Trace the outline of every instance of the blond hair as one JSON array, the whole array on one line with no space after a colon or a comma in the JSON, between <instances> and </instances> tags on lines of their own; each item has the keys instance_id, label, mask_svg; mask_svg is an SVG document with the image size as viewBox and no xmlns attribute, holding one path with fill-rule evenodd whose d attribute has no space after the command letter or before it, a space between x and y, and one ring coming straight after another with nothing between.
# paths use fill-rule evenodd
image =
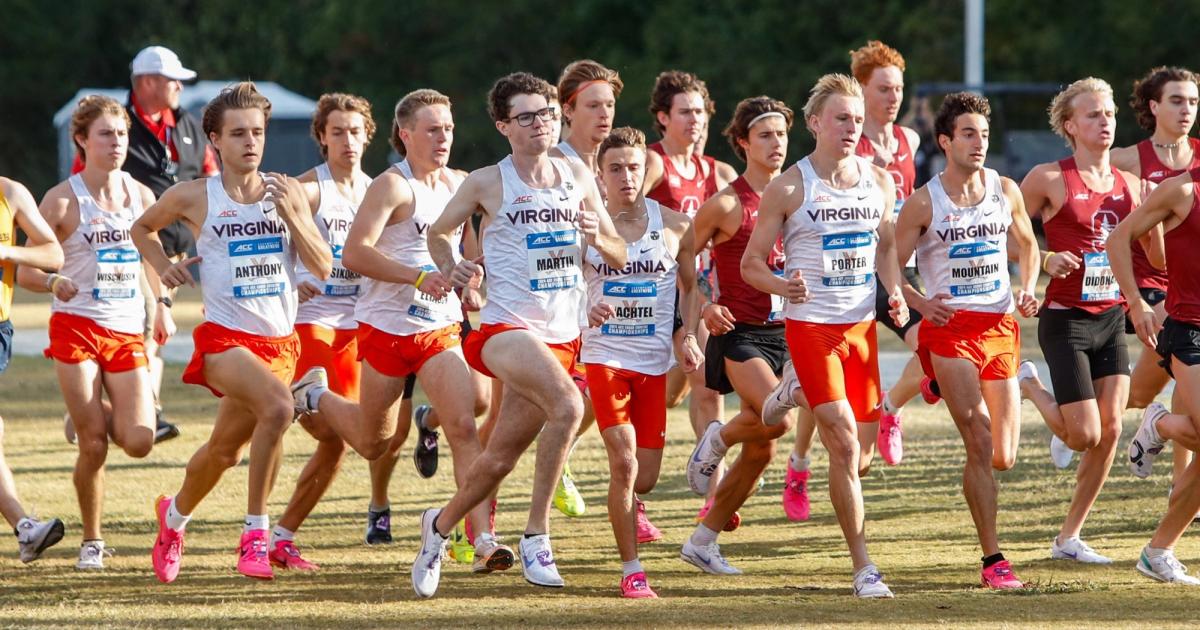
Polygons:
<instances>
[{"instance_id":1,"label":"blond hair","mask_svg":"<svg viewBox=\"0 0 1200 630\"><path fill-rule=\"evenodd\" d=\"M312 136L318 143L323 158L328 156L328 150L326 145L321 142L321 138L325 131L329 116L335 111L342 111L352 113L359 113L363 118L367 144L371 141L376 130L376 124L372 116L370 103L364 97L342 93L330 93L323 95L319 98L313 118L311 132Z\"/></svg>"},{"instance_id":2,"label":"blond hair","mask_svg":"<svg viewBox=\"0 0 1200 630\"><path fill-rule=\"evenodd\" d=\"M1056 95L1048 108L1049 123L1053 131L1065 140L1071 149L1075 150L1075 140L1065 128L1065 124L1074 114L1074 108L1073 99L1082 94L1093 93L1105 95L1112 99L1114 94L1112 87L1102 79L1091 77L1086 77L1070 84Z\"/></svg>"},{"instance_id":3,"label":"blond hair","mask_svg":"<svg viewBox=\"0 0 1200 630\"><path fill-rule=\"evenodd\" d=\"M857 80L849 76L838 73L831 73L820 77L815 85L811 88L809 98L805 104L803 110L806 121L806 125L811 133L814 133L808 122L809 117L819 116L827 100L832 96L843 96L862 99L863 95L861 86Z\"/></svg>"},{"instance_id":4,"label":"blond hair","mask_svg":"<svg viewBox=\"0 0 1200 630\"><path fill-rule=\"evenodd\" d=\"M224 88L204 108L202 119L202 127L206 135L216 134L220 135L223 124L223 115L228 110L251 109L259 109L264 115L264 124L269 123L271 111L271 102L258 91L254 83L249 81L243 81Z\"/></svg>"},{"instance_id":5,"label":"blond hair","mask_svg":"<svg viewBox=\"0 0 1200 630\"><path fill-rule=\"evenodd\" d=\"M406 157L406 150L399 133L401 128L411 128L415 122L416 113L424 107L439 104L451 108L451 102L449 97L433 89L418 89L402 97L395 106L391 134L389 141L392 146L400 157Z\"/></svg>"},{"instance_id":6,"label":"blond hair","mask_svg":"<svg viewBox=\"0 0 1200 630\"><path fill-rule=\"evenodd\" d=\"M87 137L91 123L103 115L111 115L121 118L129 128L130 120L127 110L117 101L109 97L101 95L88 95L80 100L72 116L70 125L71 137L81 160L86 162L86 155L84 147L76 137L81 136Z\"/></svg>"}]
</instances>

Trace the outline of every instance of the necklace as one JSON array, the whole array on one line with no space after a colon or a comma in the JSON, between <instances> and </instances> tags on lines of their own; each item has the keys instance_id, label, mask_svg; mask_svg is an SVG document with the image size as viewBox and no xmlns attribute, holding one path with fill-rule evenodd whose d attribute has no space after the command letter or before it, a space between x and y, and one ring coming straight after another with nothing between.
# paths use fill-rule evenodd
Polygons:
<instances>
[{"instance_id":1,"label":"necklace","mask_svg":"<svg viewBox=\"0 0 1200 630\"><path fill-rule=\"evenodd\" d=\"M1182 144L1182 140L1177 140L1175 143L1161 144L1152 140L1152 146L1163 149L1173 149L1178 147Z\"/></svg>"}]
</instances>

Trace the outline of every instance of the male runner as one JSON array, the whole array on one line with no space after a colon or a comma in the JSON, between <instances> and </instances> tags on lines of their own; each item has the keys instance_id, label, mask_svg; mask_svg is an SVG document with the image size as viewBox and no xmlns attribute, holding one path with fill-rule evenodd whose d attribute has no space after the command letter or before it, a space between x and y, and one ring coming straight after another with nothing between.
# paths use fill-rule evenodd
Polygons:
<instances>
[{"instance_id":1,"label":"male runner","mask_svg":"<svg viewBox=\"0 0 1200 630\"><path fill-rule=\"evenodd\" d=\"M1196 266L1195 248L1200 239L1200 194L1197 190L1200 168L1193 169L1163 181L1133 213L1113 230L1108 239L1108 249L1114 274L1123 292L1131 302L1130 315L1139 338L1148 350L1157 351L1175 381L1175 413L1170 413L1161 403L1152 402L1146 407L1141 424L1128 448L1129 465L1136 477L1144 478L1150 475L1154 458L1170 439L1196 453L1200 448L1200 364L1200 270ZM1153 536L1141 552L1136 567L1139 572L1157 581L1200 586L1200 579L1191 576L1175 556L1174 548L1200 509L1200 465L1193 461L1177 479L1168 507ZM1164 232L1166 264L1170 289L1166 304L1167 317L1161 323L1154 308L1140 295L1131 244L1160 225Z\"/></svg>"},{"instance_id":2,"label":"male runner","mask_svg":"<svg viewBox=\"0 0 1200 630\"><path fill-rule=\"evenodd\" d=\"M48 271L60 269L63 261L63 253L53 231L38 212L35 200L23 184L0 176L0 373L4 372L10 364L13 346L13 327L9 318L17 266L34 267ZM0 513L12 528L17 539L21 562L26 563L34 561L48 548L59 542L65 533L61 519L54 518L42 521L26 513L19 500L11 470L3 456L3 418L0 418ZM18 245L17 232L18 227L25 233L27 238L24 245Z\"/></svg>"},{"instance_id":3,"label":"male runner","mask_svg":"<svg viewBox=\"0 0 1200 630\"><path fill-rule=\"evenodd\" d=\"M128 151L130 119L119 101L93 94L80 101L71 119L71 133L84 169L49 190L39 210L62 244L65 258L60 272L48 275L32 266L20 269L22 287L33 291L54 293L46 356L53 359L79 451L74 470L74 483L84 529L77 569L103 569L107 550L100 530L104 493L104 468L110 438L130 457L141 458L150 453L155 437L154 397L143 334L146 315L141 274L143 264L130 236L130 226L154 201L153 192L120 169ZM151 267L145 273L156 297L165 293ZM170 334L156 329L160 342ZM100 393L107 393L108 403L104 403Z\"/></svg>"},{"instance_id":4,"label":"male runner","mask_svg":"<svg viewBox=\"0 0 1200 630\"><path fill-rule=\"evenodd\" d=\"M1197 78L1191 71L1176 67L1156 67L1135 83L1130 102L1140 126L1153 135L1134 145L1110 151L1112 164L1118 168L1139 175L1141 179L1155 185L1200 165L1200 140L1188 137L1196 118L1200 95ZM1161 367L1156 353L1142 352L1132 370L1127 408L1145 408L1166 386L1170 378L1166 371ZM1132 246L1134 268L1140 293L1143 299L1155 309L1160 320L1165 317L1165 303L1168 287L1166 272L1151 264L1146 251L1135 241ZM1174 466L1172 478L1173 484L1190 462L1190 452L1177 443L1173 447ZM1126 334L1134 334L1132 323L1127 317Z\"/></svg>"},{"instance_id":5,"label":"male runner","mask_svg":"<svg viewBox=\"0 0 1200 630\"><path fill-rule=\"evenodd\" d=\"M763 403L762 418L768 426L782 421L788 409L804 403L815 414L821 438L829 453L830 495L854 564L854 593L860 597L889 597L893 596L867 552L860 480L860 448L857 434L859 422L872 423L878 419L880 397L878 355L874 321L875 277L877 272L890 296L890 315L899 327L907 323L908 310L900 290L901 274L895 258L892 208L896 197L893 180L887 172L854 153L864 122L862 87L853 77L832 73L818 80L804 109L807 126L817 142L814 152L776 179L765 189L757 223L741 265L744 279L754 287L790 299L785 308L788 347L794 366L784 365L781 382ZM782 277L772 272L766 261L782 230L788 272Z\"/></svg>"},{"instance_id":6,"label":"male runner","mask_svg":"<svg viewBox=\"0 0 1200 630\"><path fill-rule=\"evenodd\" d=\"M714 496L693 536L682 551L682 558L704 570L726 568L728 563L720 562L715 567L702 561L705 556L717 557L716 532L734 530L740 523L739 508L752 493L774 451L774 440L781 436L787 427L764 427L755 401L761 401L777 384L780 371L787 358L782 309L782 300L745 283L740 268L745 248L756 223L762 190L778 175L785 161L793 112L781 101L763 96L741 100L725 133L736 155L747 163L744 174L702 206L696 215L697 242L703 247L711 247L714 266L722 284L715 302L705 304L701 312L710 334L706 348L706 386L722 394L737 392L742 403L740 411L726 426L717 421L711 422L688 463L688 481L694 492ZM712 493L713 477L727 448L736 443L743 443L741 454ZM782 275L784 259L781 243L776 246L767 262L773 271Z\"/></svg>"},{"instance_id":7,"label":"male runner","mask_svg":"<svg viewBox=\"0 0 1200 630\"><path fill-rule=\"evenodd\" d=\"M966 448L963 489L983 551L981 581L983 587L1001 589L1024 587L1001 552L996 527L998 487L993 470L1005 471L1014 466L1020 431L1020 397L1016 377L1020 351L1020 328L1011 313L1015 305L1026 318L1037 314L1035 292L1039 259L1037 244L1017 183L984 166L990 138L990 105L984 97L963 91L945 96L935 119L936 141L946 155L946 168L909 198L896 223L897 261L908 261L914 250L927 285L925 293L906 283L907 303L928 313L920 326L918 354L927 375L937 381ZM1019 252L1020 282L1014 293L1008 273L1007 244L1011 239Z\"/></svg>"},{"instance_id":8,"label":"male runner","mask_svg":"<svg viewBox=\"0 0 1200 630\"><path fill-rule=\"evenodd\" d=\"M329 389L340 396L357 402L361 377L358 362L357 325L354 318L355 306L360 294L361 275L345 268L342 260L348 232L371 179L361 168L362 153L376 131L369 103L361 97L339 93L321 95L314 113L311 133L326 161L301 175L298 180L304 187L317 229L331 248L333 267L328 279L320 280L311 275L303 265L297 265L296 276L299 299L295 329L300 342L300 353L295 372L301 375L318 366L324 368L329 376ZM317 447L299 475L293 495L271 534L269 558L274 567L300 570L316 570L319 566L304 559L295 543L296 532L327 490L341 467L346 449L345 442L325 423L307 414L298 418L301 424L317 441Z\"/></svg>"},{"instance_id":9,"label":"male runner","mask_svg":"<svg viewBox=\"0 0 1200 630\"><path fill-rule=\"evenodd\" d=\"M1084 452L1076 476L1077 482L1066 518L1051 546L1051 558L1106 565L1112 561L1089 547L1080 537L1082 527L1107 477L1116 451L1129 384L1129 364L1124 335L1124 302L1113 276L1105 248L1107 236L1139 203L1140 183L1136 177L1109 164L1109 152L1115 133L1115 107L1111 88L1105 81L1090 77L1076 81L1054 97L1049 110L1050 126L1072 147L1073 155L1061 161L1037 165L1025 178L1020 187L1030 216L1041 216L1048 250L1042 256L1042 267L1051 277L1039 317L1038 336L1055 391L1052 395L1043 387L1033 363L1026 361L1020 367L1019 381L1023 397L1032 400L1050 429L1069 449Z\"/></svg>"},{"instance_id":10,"label":"male runner","mask_svg":"<svg viewBox=\"0 0 1200 630\"><path fill-rule=\"evenodd\" d=\"M225 88L205 108L203 128L222 159L221 175L174 185L133 224L132 235L138 249L169 289L194 282L188 268L198 263L202 278L205 321L194 329L195 354L183 374L183 382L205 386L221 399L210 438L190 460L182 486L175 496L161 496L154 502L159 531L151 552L156 576L164 583L175 581L180 568L184 530L196 507L250 445L247 515L239 547L238 572L252 578L273 579L268 557L267 499L282 458L282 437L293 421L293 403L289 390L300 345L293 330L297 303L293 270L297 256L316 278L328 278L333 263L329 247L316 228L302 185L281 175L259 173L271 104L249 81ZM198 256L171 264L156 233L177 219L185 222L196 236Z\"/></svg>"},{"instance_id":11,"label":"male runner","mask_svg":"<svg viewBox=\"0 0 1200 630\"><path fill-rule=\"evenodd\" d=\"M464 350L470 365L481 372L499 378L505 390L496 427L453 498L442 508L427 509L420 518L421 547L412 566L413 589L422 597L434 596L440 579L441 556L448 534L460 518L489 497L534 439L538 441L530 515L519 548L526 580L539 586L562 587L548 536L551 489L561 475L563 462L582 415L582 399L570 376L578 352L583 285L581 277L580 234L611 268L626 266L626 243L616 232L598 197L593 174L583 166L547 157L557 111L548 102L552 86L528 73L513 73L498 80L489 92L488 109L498 131L508 139L514 153L497 164L471 173L430 230L429 249L436 264L457 288L477 282L484 272L479 261L456 261L451 237L476 211L483 210L489 222L481 239L488 272L488 300L481 313L481 328L471 336Z\"/></svg>"},{"instance_id":12,"label":"male runner","mask_svg":"<svg viewBox=\"0 0 1200 630\"><path fill-rule=\"evenodd\" d=\"M358 403L331 392L324 382L304 393L296 389L296 407L327 426L367 460L378 460L396 443L397 409L405 389L407 377L414 374L439 414L453 451L456 482L462 486L469 467L481 451L474 421L474 396L463 396L462 383L471 383L471 374L460 349L462 307L458 296L435 268L426 243L426 235L462 182L463 174L447 166L453 141L454 125L449 98L435 90L423 89L408 94L396 105L395 116L400 144L397 151L407 158L378 176L368 188L346 238L343 260L348 269L365 277L363 293L355 305L359 353L363 365L361 399ZM476 538L474 571L487 572L511 568L514 558L511 549L498 543L489 533ZM477 531L487 532L487 506L471 505L471 516ZM324 370L315 366L304 378L322 379ZM464 293L464 300L477 301L479 297L472 287Z\"/></svg>"},{"instance_id":13,"label":"male runner","mask_svg":"<svg viewBox=\"0 0 1200 630\"><path fill-rule=\"evenodd\" d=\"M672 362L672 337L676 284L681 294L680 303L690 305L695 287L691 221L681 213L664 211L657 202L645 199L642 190L646 152L644 134L627 126L614 131L599 147L601 176L606 187L607 208L618 233L627 243L628 261L623 268L610 267L596 250L585 248L583 255L588 292L590 326L583 334L581 359L586 365L590 395L608 455L610 470L608 512L622 563L621 593L626 598L654 598L658 596L650 587L636 550L638 544L660 539L663 535L646 520L644 504L637 495L649 492L657 483L666 436L666 373ZM679 359L686 371L696 370L704 358L692 333L685 337L685 352ZM693 317L685 325L690 332L697 327Z\"/></svg>"}]
</instances>

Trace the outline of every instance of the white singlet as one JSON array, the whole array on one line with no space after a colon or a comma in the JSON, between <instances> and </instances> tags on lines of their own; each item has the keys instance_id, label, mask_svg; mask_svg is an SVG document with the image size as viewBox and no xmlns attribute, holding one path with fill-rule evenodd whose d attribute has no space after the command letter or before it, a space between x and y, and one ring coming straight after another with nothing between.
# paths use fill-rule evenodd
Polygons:
<instances>
[{"instance_id":1,"label":"white singlet","mask_svg":"<svg viewBox=\"0 0 1200 630\"><path fill-rule=\"evenodd\" d=\"M297 264L295 271L297 283L307 282L321 288L321 294L298 305L296 324L315 324L334 329L352 329L356 327L354 316L356 302L360 293L361 276L345 268L342 263L342 252L350 227L358 208L358 202L344 196L333 180L327 162L316 166L317 183L320 193L320 201L314 220L319 231L331 248L333 259L332 271L328 279L321 281L311 274L303 264ZM356 189L364 189L371 179L363 173L355 184Z\"/></svg>"},{"instance_id":2,"label":"white singlet","mask_svg":"<svg viewBox=\"0 0 1200 630\"><path fill-rule=\"evenodd\" d=\"M574 162L586 167L586 162L581 158L577 152L566 140L560 142L556 145L559 150L568 161L569 162Z\"/></svg>"},{"instance_id":3,"label":"white singlet","mask_svg":"<svg viewBox=\"0 0 1200 630\"><path fill-rule=\"evenodd\" d=\"M293 333L297 304L294 273L297 258L286 224L278 215L273 202L263 200L252 204L242 204L231 200L223 185L221 174L207 177L207 214L197 239L197 253L203 258L199 264L205 319L223 327L255 335L271 337L289 336Z\"/></svg>"},{"instance_id":4,"label":"white singlet","mask_svg":"<svg viewBox=\"0 0 1200 630\"><path fill-rule=\"evenodd\" d=\"M391 335L406 336L447 327L462 320L461 304L458 296L453 290L439 301L419 291L412 285L386 282L364 277L364 291L355 308L355 319ZM446 205L461 183L463 177L449 169L442 169L445 176L440 187L431 189L423 182L414 178L409 163L403 161L394 165L412 188L415 211L410 219L384 227L375 247L381 254L403 265L420 268L426 271L435 271L436 267L428 249L427 241L428 229L442 214ZM461 226L451 240L457 262L462 233Z\"/></svg>"},{"instance_id":5,"label":"white singlet","mask_svg":"<svg viewBox=\"0 0 1200 630\"><path fill-rule=\"evenodd\" d=\"M941 176L934 177L928 184L931 203L931 219L929 228L918 238L917 259L927 295L945 294L951 296L945 303L952 308L995 313L1009 313L1014 309L1007 262L1007 231L1012 222L1011 213L998 172L984 168L985 192L981 203L970 207L958 207L950 200L941 183Z\"/></svg>"},{"instance_id":6,"label":"white singlet","mask_svg":"<svg viewBox=\"0 0 1200 630\"><path fill-rule=\"evenodd\" d=\"M667 247L660 205L652 199L645 199L648 222L645 232L636 240L627 244L628 261L624 268L615 269L607 265L597 250L588 247L585 257L584 275L587 285L589 306L605 301L614 307L616 314L599 327L584 329L581 356L582 362L629 370L648 375L663 375L673 363L673 346L672 341L677 261Z\"/></svg>"},{"instance_id":7,"label":"white singlet","mask_svg":"<svg viewBox=\"0 0 1200 630\"><path fill-rule=\"evenodd\" d=\"M802 205L785 218L783 239L787 262L786 276L790 277L795 270L801 270L807 285L810 300L800 304L786 303L785 318L812 323L855 323L875 318L876 252L878 241L878 229L885 207L884 195L873 175L871 162L855 155L859 170L858 183L846 189L834 188L817 177L808 156L796 164L803 178L804 198Z\"/></svg>"},{"instance_id":8,"label":"white singlet","mask_svg":"<svg viewBox=\"0 0 1200 630\"><path fill-rule=\"evenodd\" d=\"M481 322L485 324L507 324L527 329L542 341L551 344L571 341L579 337L582 307L586 302L586 293L581 275L581 237L574 224L583 199L583 188L577 184L566 160L550 158L560 183L549 188L535 189L524 183L513 169L512 157L508 156L498 164L502 180L502 199L500 207L483 233L482 243L487 273L487 302L481 313Z\"/></svg>"},{"instance_id":9,"label":"white singlet","mask_svg":"<svg viewBox=\"0 0 1200 630\"><path fill-rule=\"evenodd\" d=\"M141 272L141 256L132 241L130 228L143 211L140 189L128 173L121 173L128 204L125 208L112 212L103 210L91 195L79 174L71 176L68 181L77 202L79 213L79 226L62 244L64 259L60 274L71 279L79 290L72 300L64 302L54 297L51 310L89 318L101 327L127 334L140 334L144 332L145 308L140 282Z\"/></svg>"}]
</instances>

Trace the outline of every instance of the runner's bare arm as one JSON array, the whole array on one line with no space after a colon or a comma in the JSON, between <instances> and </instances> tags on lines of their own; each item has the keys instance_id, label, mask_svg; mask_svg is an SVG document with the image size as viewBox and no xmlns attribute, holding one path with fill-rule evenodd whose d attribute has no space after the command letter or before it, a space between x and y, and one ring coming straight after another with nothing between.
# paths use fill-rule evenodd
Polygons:
<instances>
[{"instance_id":1,"label":"runner's bare arm","mask_svg":"<svg viewBox=\"0 0 1200 630\"><path fill-rule=\"evenodd\" d=\"M664 169L663 158L656 151L646 150L646 167L645 176L643 184L643 194L648 193L656 187L661 181L664 175Z\"/></svg>"},{"instance_id":2,"label":"runner's bare arm","mask_svg":"<svg viewBox=\"0 0 1200 630\"><path fill-rule=\"evenodd\" d=\"M45 225L54 241L61 248L61 242L67 238L77 229L79 221L76 200L68 182L61 182L48 190L38 206L36 215ZM69 278L28 265L18 265L16 272L16 284L29 291L40 293L61 289L64 301L75 295L75 288Z\"/></svg>"},{"instance_id":3,"label":"runner's bare arm","mask_svg":"<svg viewBox=\"0 0 1200 630\"><path fill-rule=\"evenodd\" d=\"M1111 149L1109 154L1110 164L1118 169L1132 173L1140 173L1140 158L1137 148L1137 144L1129 146Z\"/></svg>"},{"instance_id":4,"label":"runner's bare arm","mask_svg":"<svg viewBox=\"0 0 1200 630\"><path fill-rule=\"evenodd\" d=\"M1058 211L1061 203L1055 203L1055 193L1059 191L1065 196L1066 189L1062 179L1062 172L1057 163L1044 163L1036 166L1026 175L1020 185L1025 210L1030 218L1040 218L1044 224L1052 219ZM1082 260L1073 252L1052 252L1047 250L1039 253L1039 267L1055 278L1064 278L1082 264Z\"/></svg>"},{"instance_id":5,"label":"runner's bare arm","mask_svg":"<svg viewBox=\"0 0 1200 630\"><path fill-rule=\"evenodd\" d=\"M895 219L894 208L896 196L894 182L890 174L882 168L873 167L878 184L885 196L884 209L878 230L879 240L877 248L876 261L877 272L883 288L887 290L893 319L898 326L906 325L909 317L907 305L901 287L902 282L901 263L896 256L895 245Z\"/></svg>"},{"instance_id":6,"label":"runner's bare arm","mask_svg":"<svg viewBox=\"0 0 1200 630\"><path fill-rule=\"evenodd\" d=\"M328 277L332 271L333 260L330 246L320 233L314 221L312 206L308 195L303 185L294 178L279 173L267 173L264 178L267 191L266 198L274 202L279 216L287 225L293 246L301 263L317 278L322 280Z\"/></svg>"},{"instance_id":7,"label":"runner's bare arm","mask_svg":"<svg viewBox=\"0 0 1200 630\"><path fill-rule=\"evenodd\" d=\"M10 207L17 227L27 235L26 243L22 246L0 246L0 261L10 262L23 267L25 266L48 270L57 270L63 264L63 252L54 232L40 213L32 195L21 183L5 178L0 178L0 188Z\"/></svg>"},{"instance_id":8,"label":"runner's bare arm","mask_svg":"<svg viewBox=\"0 0 1200 630\"><path fill-rule=\"evenodd\" d=\"M715 160L717 189L723 189L737 179L738 174L735 168L731 165L719 160Z\"/></svg>"},{"instance_id":9,"label":"runner's bare arm","mask_svg":"<svg viewBox=\"0 0 1200 630\"><path fill-rule=\"evenodd\" d=\"M1162 270L1166 269L1165 250L1162 225L1158 224L1139 239L1139 243L1142 247L1150 264L1155 268ZM1125 180L1130 195L1133 208L1137 208L1153 189L1155 184L1143 180L1121 169L1120 174Z\"/></svg>"},{"instance_id":10,"label":"runner's bare arm","mask_svg":"<svg viewBox=\"0 0 1200 630\"><path fill-rule=\"evenodd\" d=\"M597 251L607 264L614 268L623 268L628 258L627 243L617 232L611 220L595 182L595 177L587 167L573 162L571 166L577 184L582 183L584 190L583 204L578 217L579 226L589 245Z\"/></svg>"},{"instance_id":11,"label":"runner's bare arm","mask_svg":"<svg viewBox=\"0 0 1200 630\"><path fill-rule=\"evenodd\" d=\"M1011 243L1010 250L1016 250L1017 254L1019 285L1015 294L1017 299L1017 307L1025 317L1032 317L1036 312L1038 304L1036 298L1036 286L1040 268L1040 254L1031 221L1025 209L1024 202L1020 189L1014 181L1006 177L1001 177L1001 185L1009 205L1011 217L1011 225L1007 240Z\"/></svg>"},{"instance_id":12,"label":"runner's bare arm","mask_svg":"<svg viewBox=\"0 0 1200 630\"><path fill-rule=\"evenodd\" d=\"M732 188L726 187L703 203L696 213L693 228L695 232L695 242L698 249L702 251L713 245L719 244L731 237L733 233L726 224L730 216L739 209L738 198ZM735 225L732 230L737 230Z\"/></svg>"},{"instance_id":13,"label":"runner's bare arm","mask_svg":"<svg viewBox=\"0 0 1200 630\"><path fill-rule=\"evenodd\" d=\"M905 201L904 210L896 219L894 228L897 260L908 262L916 248L919 237L929 228L932 218L932 206L928 186L923 186ZM927 297L910 284L907 279L902 277L901 288L908 303L924 313L923 303Z\"/></svg>"},{"instance_id":14,"label":"runner's bare arm","mask_svg":"<svg viewBox=\"0 0 1200 630\"><path fill-rule=\"evenodd\" d=\"M479 210L488 211L484 203L489 194L500 200L502 186L498 167L493 165L474 171L465 178L453 196L447 203L441 215L429 228L427 237L429 253L443 276L457 288L479 280L483 274L482 266L473 259L455 260L452 235Z\"/></svg>"},{"instance_id":15,"label":"runner's bare arm","mask_svg":"<svg viewBox=\"0 0 1200 630\"><path fill-rule=\"evenodd\" d=\"M207 209L206 180L201 179L177 184L165 191L161 198L146 210L135 222L131 229L132 240L147 264L152 265L166 286L173 289L185 283L194 284L187 267L200 261L200 257L192 257L174 265L166 255L157 232L176 221L183 221L196 235L199 226L203 225Z\"/></svg>"},{"instance_id":16,"label":"runner's bare arm","mask_svg":"<svg viewBox=\"0 0 1200 630\"><path fill-rule=\"evenodd\" d=\"M794 303L807 300L807 291L798 271L793 278L780 278L769 268L767 261L779 237L789 211L799 208L804 199L803 181L798 169L789 169L769 183L764 190L760 203L758 217L742 258L740 268L744 281L751 286L765 292L784 296Z\"/></svg>"},{"instance_id":17,"label":"runner's bare arm","mask_svg":"<svg viewBox=\"0 0 1200 630\"><path fill-rule=\"evenodd\" d=\"M695 371L704 360L703 353L699 347L696 335L698 327L698 294L696 281L695 252L695 236L692 221L684 214L675 212L663 213L666 228L678 235L677 268L677 285L679 292L679 306L683 311L683 329L685 333L684 343L679 347L683 354L677 358L686 372Z\"/></svg>"},{"instance_id":18,"label":"runner's bare arm","mask_svg":"<svg viewBox=\"0 0 1200 630\"><path fill-rule=\"evenodd\" d=\"M371 279L400 284L413 284L420 275L421 269L401 264L379 251L376 247L385 227L411 219L414 209L414 199L411 188L403 176L394 169L389 169L373 181L367 189L349 230L343 252L343 265L348 269Z\"/></svg>"}]
</instances>

